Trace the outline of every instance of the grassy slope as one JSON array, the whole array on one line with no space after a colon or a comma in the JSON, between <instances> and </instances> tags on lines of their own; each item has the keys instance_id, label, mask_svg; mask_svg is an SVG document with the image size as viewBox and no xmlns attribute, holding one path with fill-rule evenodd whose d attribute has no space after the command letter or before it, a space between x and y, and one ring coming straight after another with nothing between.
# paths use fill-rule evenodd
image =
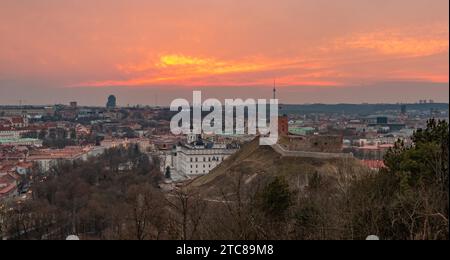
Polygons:
<instances>
[{"instance_id":1,"label":"grassy slope","mask_svg":"<svg viewBox=\"0 0 450 260\"><path fill-rule=\"evenodd\" d=\"M187 188L196 190L204 196L213 199L223 199L223 194L229 195L237 193L240 179L241 192L250 195L257 191L275 176L284 176L288 181L292 189L300 191L308 186L308 181L313 174L318 173L324 182L330 184L344 183L350 178L366 170L356 160L352 159L343 160L337 159L324 160L305 158L283 158L270 147L259 145L259 139L255 140L243 146L241 150L232 156L209 174L204 176L199 177L190 183Z\"/></svg>"}]
</instances>

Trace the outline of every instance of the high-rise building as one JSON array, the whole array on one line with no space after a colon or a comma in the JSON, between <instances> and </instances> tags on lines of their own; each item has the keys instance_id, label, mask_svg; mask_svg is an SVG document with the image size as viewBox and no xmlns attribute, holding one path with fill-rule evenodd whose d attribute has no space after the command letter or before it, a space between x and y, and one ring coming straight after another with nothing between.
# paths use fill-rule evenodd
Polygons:
<instances>
[{"instance_id":1,"label":"high-rise building","mask_svg":"<svg viewBox=\"0 0 450 260\"><path fill-rule=\"evenodd\" d=\"M117 100L115 96L114 95L110 95L108 98L108 100L106 106L108 109L112 109L116 107L116 104Z\"/></svg>"},{"instance_id":2,"label":"high-rise building","mask_svg":"<svg viewBox=\"0 0 450 260\"><path fill-rule=\"evenodd\" d=\"M401 114L404 115L408 112L407 111L406 105L402 104L404 105L401 105Z\"/></svg>"},{"instance_id":3,"label":"high-rise building","mask_svg":"<svg viewBox=\"0 0 450 260\"><path fill-rule=\"evenodd\" d=\"M376 119L376 124L380 125L387 124L388 124L388 118L385 116L378 116Z\"/></svg>"}]
</instances>

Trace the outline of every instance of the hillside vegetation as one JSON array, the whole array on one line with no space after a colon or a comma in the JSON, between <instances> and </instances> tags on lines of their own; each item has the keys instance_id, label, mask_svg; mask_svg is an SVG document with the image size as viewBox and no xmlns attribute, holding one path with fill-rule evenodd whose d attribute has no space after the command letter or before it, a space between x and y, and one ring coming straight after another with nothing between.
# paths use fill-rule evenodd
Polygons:
<instances>
[{"instance_id":1,"label":"hillside vegetation","mask_svg":"<svg viewBox=\"0 0 450 260\"><path fill-rule=\"evenodd\" d=\"M307 158L283 157L272 149L270 146L259 146L259 139L256 139L251 142L243 146L241 150L232 156L207 175L199 177L189 184L188 188L195 190L204 196L213 199L217 199L222 198L225 193L229 197L235 194L236 185L240 185L241 191L248 195L253 194L262 187L266 185L276 177L280 177L284 179L288 182L291 189L301 191L308 187L312 178L320 177L327 180L328 184L335 187L346 185L353 179L368 173L368 170L364 167L355 159L321 159Z\"/></svg>"},{"instance_id":2,"label":"hillside vegetation","mask_svg":"<svg viewBox=\"0 0 450 260\"><path fill-rule=\"evenodd\" d=\"M201 230L201 237L227 239L364 239L370 235L376 235L385 240L425 240L448 239L449 191L448 160L449 127L447 122L430 120L426 129L417 131L413 137L413 146L406 147L400 140L386 155L384 161L386 167L378 172L372 172L362 166L354 159L337 159L323 160L304 158L283 158L270 147L259 146L257 139L251 142L207 176L200 177L187 185L184 192L195 195L199 200L203 200L208 206L202 219L203 223L197 230Z\"/></svg>"}]
</instances>

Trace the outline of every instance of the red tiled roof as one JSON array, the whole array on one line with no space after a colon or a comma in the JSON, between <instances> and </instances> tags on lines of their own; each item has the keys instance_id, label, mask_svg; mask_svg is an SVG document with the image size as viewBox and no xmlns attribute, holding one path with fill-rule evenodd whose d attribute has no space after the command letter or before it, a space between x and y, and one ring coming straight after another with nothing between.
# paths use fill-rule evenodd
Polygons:
<instances>
[{"instance_id":1,"label":"red tiled roof","mask_svg":"<svg viewBox=\"0 0 450 260\"><path fill-rule=\"evenodd\" d=\"M9 193L15 190L16 188L17 190L17 185L16 185L13 183L10 184L4 188L2 189L0 189L0 197L4 196Z\"/></svg>"},{"instance_id":2,"label":"red tiled roof","mask_svg":"<svg viewBox=\"0 0 450 260\"><path fill-rule=\"evenodd\" d=\"M359 147L356 149L365 150L383 150L388 149L394 146L393 144L382 144L380 145L367 145Z\"/></svg>"},{"instance_id":3,"label":"red tiled roof","mask_svg":"<svg viewBox=\"0 0 450 260\"><path fill-rule=\"evenodd\" d=\"M19 117L13 117L15 118L11 118L11 122L15 124L23 124L24 122L23 118Z\"/></svg>"},{"instance_id":4,"label":"red tiled roof","mask_svg":"<svg viewBox=\"0 0 450 260\"><path fill-rule=\"evenodd\" d=\"M12 171L15 166L13 165L0 165L0 170L3 172L8 172Z\"/></svg>"},{"instance_id":5,"label":"red tiled roof","mask_svg":"<svg viewBox=\"0 0 450 260\"><path fill-rule=\"evenodd\" d=\"M44 149L36 151L33 152L29 155L28 160L33 161L37 160L50 159L73 159L80 156L84 155L92 149L91 147L81 147L75 146L73 147L68 147L61 149Z\"/></svg>"},{"instance_id":6,"label":"red tiled roof","mask_svg":"<svg viewBox=\"0 0 450 260\"><path fill-rule=\"evenodd\" d=\"M9 177L17 181L18 180L21 178L17 173L13 172L9 172L8 175Z\"/></svg>"},{"instance_id":7,"label":"red tiled roof","mask_svg":"<svg viewBox=\"0 0 450 260\"><path fill-rule=\"evenodd\" d=\"M385 165L383 161L381 160L361 160L362 164L372 169L380 169L385 168Z\"/></svg>"}]
</instances>

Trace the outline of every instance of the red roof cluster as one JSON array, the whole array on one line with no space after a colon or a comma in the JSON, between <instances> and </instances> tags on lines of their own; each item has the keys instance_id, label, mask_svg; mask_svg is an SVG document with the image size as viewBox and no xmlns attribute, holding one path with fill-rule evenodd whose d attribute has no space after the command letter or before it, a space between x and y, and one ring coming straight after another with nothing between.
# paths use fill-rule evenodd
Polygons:
<instances>
[{"instance_id":1,"label":"red roof cluster","mask_svg":"<svg viewBox=\"0 0 450 260\"><path fill-rule=\"evenodd\" d=\"M12 119L11 117L11 122L14 124L24 124L25 122L24 123L24 118L20 117L13 117Z\"/></svg>"},{"instance_id":2,"label":"red roof cluster","mask_svg":"<svg viewBox=\"0 0 450 260\"><path fill-rule=\"evenodd\" d=\"M0 173L0 199L9 196L9 195L17 190L17 181L21 178L17 174L12 172L7 172L9 173Z\"/></svg>"},{"instance_id":3,"label":"red roof cluster","mask_svg":"<svg viewBox=\"0 0 450 260\"><path fill-rule=\"evenodd\" d=\"M385 168L385 165L383 161L381 160L361 160L362 164L367 167L373 169L380 169Z\"/></svg>"}]
</instances>

